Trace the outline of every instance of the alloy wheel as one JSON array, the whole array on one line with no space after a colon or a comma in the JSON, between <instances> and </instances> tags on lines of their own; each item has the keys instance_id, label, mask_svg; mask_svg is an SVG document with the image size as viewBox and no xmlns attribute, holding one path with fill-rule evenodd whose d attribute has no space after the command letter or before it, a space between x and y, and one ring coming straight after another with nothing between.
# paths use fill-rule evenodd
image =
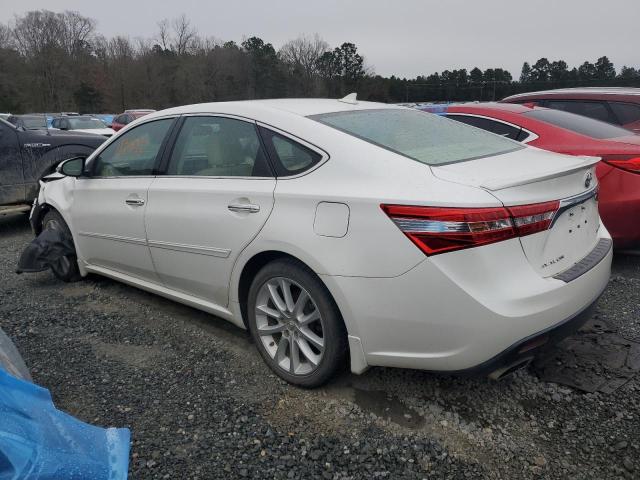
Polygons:
<instances>
[{"instance_id":1,"label":"alloy wheel","mask_svg":"<svg viewBox=\"0 0 640 480\"><path fill-rule=\"evenodd\" d=\"M307 290L294 281L285 277L274 277L265 282L258 291L255 310L256 326L257 333L265 349L278 367L292 375L307 375L313 373L319 366L325 350L324 324L322 316L315 302Z\"/></svg>"}]
</instances>

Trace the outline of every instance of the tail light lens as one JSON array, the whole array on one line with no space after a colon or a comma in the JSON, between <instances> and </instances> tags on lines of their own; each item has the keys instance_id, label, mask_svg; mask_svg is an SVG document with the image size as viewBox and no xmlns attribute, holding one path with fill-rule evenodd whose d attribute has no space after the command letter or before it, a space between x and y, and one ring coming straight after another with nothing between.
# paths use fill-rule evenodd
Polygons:
<instances>
[{"instance_id":1,"label":"tail light lens","mask_svg":"<svg viewBox=\"0 0 640 480\"><path fill-rule=\"evenodd\" d=\"M559 201L552 201L543 203L509 207L507 208L513 219L518 236L524 236L546 230L550 227L554 217L559 208Z\"/></svg>"},{"instance_id":2,"label":"tail light lens","mask_svg":"<svg viewBox=\"0 0 640 480\"><path fill-rule=\"evenodd\" d=\"M602 156L602 160L606 163L614 167L627 171L640 174L640 156L636 155L606 155Z\"/></svg>"},{"instance_id":3,"label":"tail light lens","mask_svg":"<svg viewBox=\"0 0 640 480\"><path fill-rule=\"evenodd\" d=\"M505 208L501 207L483 208L448 208L382 204L381 208L410 240L428 256L484 245L531 234L548 229L559 206L559 201Z\"/></svg>"}]
</instances>

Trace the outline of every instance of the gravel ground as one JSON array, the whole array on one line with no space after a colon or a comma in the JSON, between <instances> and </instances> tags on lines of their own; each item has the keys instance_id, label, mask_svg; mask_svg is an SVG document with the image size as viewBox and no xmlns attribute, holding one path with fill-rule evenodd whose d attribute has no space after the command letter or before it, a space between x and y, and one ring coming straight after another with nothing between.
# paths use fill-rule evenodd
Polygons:
<instances>
[{"instance_id":1,"label":"gravel ground","mask_svg":"<svg viewBox=\"0 0 640 480\"><path fill-rule=\"evenodd\" d=\"M540 380L530 371L521 371L501 382L436 376L417 371L376 368L359 377L346 372L323 390L307 391L288 386L268 371L245 333L220 319L95 275L74 285L59 282L49 273L15 276L16 259L31 237L25 217L0 217L0 325L18 346L37 383L50 389L58 407L85 421L102 426L126 426L132 430L130 478L321 478L332 479L365 478L528 478L599 479L640 477L640 380L639 375L611 394L587 393ZM598 316L629 340L640 341L640 256L619 254L615 257L613 278L598 307Z\"/></svg>"}]
</instances>

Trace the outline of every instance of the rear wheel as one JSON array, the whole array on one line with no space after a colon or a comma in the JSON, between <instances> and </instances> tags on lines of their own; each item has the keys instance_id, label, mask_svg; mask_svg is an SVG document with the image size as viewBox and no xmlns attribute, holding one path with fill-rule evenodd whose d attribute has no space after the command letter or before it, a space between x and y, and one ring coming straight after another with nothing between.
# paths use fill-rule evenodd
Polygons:
<instances>
[{"instance_id":1,"label":"rear wheel","mask_svg":"<svg viewBox=\"0 0 640 480\"><path fill-rule=\"evenodd\" d=\"M81 278L77 261L77 256L74 254L61 257L60 261L56 265L51 268L54 275L59 279L66 282L73 282L81 280ZM73 242L71 233L66 223L60 214L54 210L47 212L43 219L42 226L42 230L50 230L59 231Z\"/></svg>"},{"instance_id":2,"label":"rear wheel","mask_svg":"<svg viewBox=\"0 0 640 480\"><path fill-rule=\"evenodd\" d=\"M309 388L320 386L328 380L345 364L347 353L347 335L341 316L329 292L316 275L297 261L283 259L269 263L256 275L249 292L247 310L251 334L263 359L278 376L293 384Z\"/></svg>"}]
</instances>

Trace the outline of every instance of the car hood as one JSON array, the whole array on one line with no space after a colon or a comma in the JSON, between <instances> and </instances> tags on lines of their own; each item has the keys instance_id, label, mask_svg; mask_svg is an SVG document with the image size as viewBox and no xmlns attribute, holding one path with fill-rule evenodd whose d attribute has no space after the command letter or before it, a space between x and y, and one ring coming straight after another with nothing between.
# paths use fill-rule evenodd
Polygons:
<instances>
[{"instance_id":1,"label":"car hood","mask_svg":"<svg viewBox=\"0 0 640 480\"><path fill-rule=\"evenodd\" d=\"M106 140L106 136L72 131L65 131L53 129L47 130L36 130L18 131L18 134L23 144L36 142L53 145L77 144L90 146L95 148L101 144Z\"/></svg>"}]
</instances>

